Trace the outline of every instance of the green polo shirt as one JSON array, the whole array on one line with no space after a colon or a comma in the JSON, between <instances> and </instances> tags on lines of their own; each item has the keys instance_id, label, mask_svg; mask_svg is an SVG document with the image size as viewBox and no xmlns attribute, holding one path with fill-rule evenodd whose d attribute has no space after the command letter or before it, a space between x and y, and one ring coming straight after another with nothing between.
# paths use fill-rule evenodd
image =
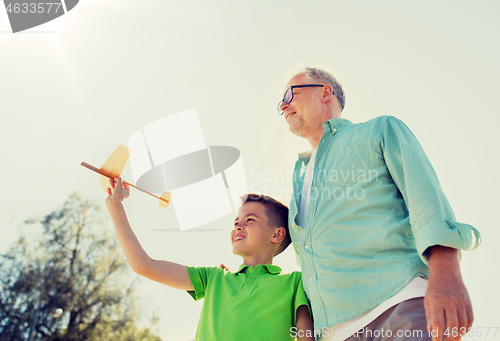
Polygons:
<instances>
[{"instance_id":1,"label":"green polo shirt","mask_svg":"<svg viewBox=\"0 0 500 341\"><path fill-rule=\"evenodd\" d=\"M284 340L288 341L292 340L290 328L295 326L297 308L302 305L310 306L303 290L300 271L281 275L281 268L275 265L264 264L253 267L245 265L241 265L237 272L233 272L217 267L187 267L194 290L187 292L196 300L205 298L197 330L196 341L214 340L221 341L227 340L232 341Z\"/></svg>"}]
</instances>

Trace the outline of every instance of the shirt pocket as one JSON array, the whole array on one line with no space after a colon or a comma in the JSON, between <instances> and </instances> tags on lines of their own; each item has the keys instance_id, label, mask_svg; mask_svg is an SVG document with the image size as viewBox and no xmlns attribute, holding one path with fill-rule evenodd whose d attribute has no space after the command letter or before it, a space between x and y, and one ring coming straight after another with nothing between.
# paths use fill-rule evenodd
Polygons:
<instances>
[{"instance_id":1,"label":"shirt pocket","mask_svg":"<svg viewBox=\"0 0 500 341\"><path fill-rule=\"evenodd\" d=\"M330 164L330 167L325 175L327 176L327 182L334 185L345 186L351 186L361 182L365 182L369 179L368 166L369 149L368 144L364 143L361 144L349 145L344 150L337 152L330 156L332 158L330 162L326 161Z\"/></svg>"}]
</instances>

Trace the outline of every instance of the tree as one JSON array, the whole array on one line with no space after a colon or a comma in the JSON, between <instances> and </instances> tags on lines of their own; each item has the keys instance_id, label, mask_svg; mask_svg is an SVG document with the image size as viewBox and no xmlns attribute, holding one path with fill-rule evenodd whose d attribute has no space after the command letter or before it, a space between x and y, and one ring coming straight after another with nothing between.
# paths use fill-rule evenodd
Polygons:
<instances>
[{"instance_id":1,"label":"tree","mask_svg":"<svg viewBox=\"0 0 500 341\"><path fill-rule=\"evenodd\" d=\"M34 327L34 340L72 341L89 340L162 340L147 328L140 329L136 324L137 310L134 305L133 285L127 277L131 272L114 234L109 233L108 223L100 207L94 203L83 200L78 194L72 194L59 210L52 212L41 219L33 219L25 222L24 231L18 241L12 245L6 254L0 256L0 340L27 340L30 328ZM59 308L63 310L63 315L57 319L52 312ZM157 323L157 319L153 315L152 324Z\"/></svg>"}]
</instances>

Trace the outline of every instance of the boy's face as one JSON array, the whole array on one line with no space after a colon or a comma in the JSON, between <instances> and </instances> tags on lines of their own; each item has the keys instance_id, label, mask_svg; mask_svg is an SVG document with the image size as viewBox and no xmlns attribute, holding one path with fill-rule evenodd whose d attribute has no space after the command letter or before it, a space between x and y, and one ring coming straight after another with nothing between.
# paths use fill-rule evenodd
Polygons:
<instances>
[{"instance_id":1,"label":"boy's face","mask_svg":"<svg viewBox=\"0 0 500 341\"><path fill-rule=\"evenodd\" d=\"M259 254L268 249L272 245L271 241L275 229L269 227L267 216L265 212L265 207L262 203L256 202L247 202L239 209L239 213L234 222L234 228L231 234L231 240L233 248L233 253L237 255L244 256Z\"/></svg>"}]
</instances>

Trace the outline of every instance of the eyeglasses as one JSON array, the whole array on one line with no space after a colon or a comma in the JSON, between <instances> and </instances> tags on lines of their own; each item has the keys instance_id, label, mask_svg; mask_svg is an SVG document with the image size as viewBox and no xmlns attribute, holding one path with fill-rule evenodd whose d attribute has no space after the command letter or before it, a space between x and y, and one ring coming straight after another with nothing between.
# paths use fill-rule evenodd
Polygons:
<instances>
[{"instance_id":1,"label":"eyeglasses","mask_svg":"<svg viewBox=\"0 0 500 341\"><path fill-rule=\"evenodd\" d=\"M292 101L294 96L293 89L296 88L315 87L322 87L325 85L315 84L307 84L303 85L298 85L290 86L286 91L284 95L284 97L279 103L277 107L278 112L279 112L282 116L284 112L280 110L280 105L284 102L288 104Z\"/></svg>"}]
</instances>

